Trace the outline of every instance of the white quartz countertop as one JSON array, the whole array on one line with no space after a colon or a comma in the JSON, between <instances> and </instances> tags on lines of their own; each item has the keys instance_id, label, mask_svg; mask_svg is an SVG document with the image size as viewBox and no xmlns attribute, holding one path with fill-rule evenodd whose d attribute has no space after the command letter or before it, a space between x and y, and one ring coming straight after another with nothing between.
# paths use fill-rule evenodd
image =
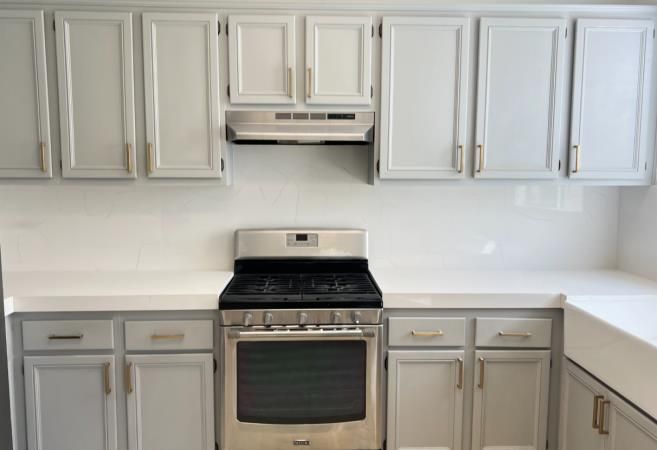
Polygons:
<instances>
[{"instance_id":1,"label":"white quartz countertop","mask_svg":"<svg viewBox=\"0 0 657 450\"><path fill-rule=\"evenodd\" d=\"M657 294L657 283L621 271L446 271L442 270L386 268L371 270L383 293L385 309L444 308L561 308L566 299L594 295L644 295ZM10 272L3 274L5 290L5 314L28 312L144 311L153 310L212 310L218 308L218 297L232 276L232 272L224 271L185 272L181 271L81 271L77 272Z\"/></svg>"}]
</instances>

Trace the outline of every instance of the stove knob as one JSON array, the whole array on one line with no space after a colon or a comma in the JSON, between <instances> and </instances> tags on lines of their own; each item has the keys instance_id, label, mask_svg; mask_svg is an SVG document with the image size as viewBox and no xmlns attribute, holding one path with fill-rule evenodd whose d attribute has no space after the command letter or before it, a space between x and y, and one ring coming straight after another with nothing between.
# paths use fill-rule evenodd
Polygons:
<instances>
[{"instance_id":1,"label":"stove knob","mask_svg":"<svg viewBox=\"0 0 657 450\"><path fill-rule=\"evenodd\" d=\"M342 314L339 312L333 312L332 315L332 323L335 324L341 324L342 322Z\"/></svg>"},{"instance_id":2,"label":"stove knob","mask_svg":"<svg viewBox=\"0 0 657 450\"><path fill-rule=\"evenodd\" d=\"M273 314L268 312L264 314L264 325L268 327L269 327L272 325L273 321Z\"/></svg>"},{"instance_id":3,"label":"stove knob","mask_svg":"<svg viewBox=\"0 0 657 450\"><path fill-rule=\"evenodd\" d=\"M359 311L355 311L352 315L352 319L355 325L356 324L360 324L362 317L361 313Z\"/></svg>"},{"instance_id":4,"label":"stove knob","mask_svg":"<svg viewBox=\"0 0 657 450\"><path fill-rule=\"evenodd\" d=\"M252 325L253 321L253 317L252 313L248 312L247 311L244 315L243 320L243 325L246 327L248 327Z\"/></svg>"},{"instance_id":5,"label":"stove knob","mask_svg":"<svg viewBox=\"0 0 657 450\"><path fill-rule=\"evenodd\" d=\"M300 326L304 326L306 325L308 321L308 317L307 313L301 312L300 314L299 312L298 321Z\"/></svg>"}]
</instances>

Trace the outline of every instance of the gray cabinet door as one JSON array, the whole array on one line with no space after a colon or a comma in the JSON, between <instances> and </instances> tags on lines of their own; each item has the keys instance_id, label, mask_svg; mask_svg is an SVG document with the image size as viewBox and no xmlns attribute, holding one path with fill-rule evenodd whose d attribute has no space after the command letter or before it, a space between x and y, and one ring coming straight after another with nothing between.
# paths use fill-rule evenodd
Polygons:
<instances>
[{"instance_id":1,"label":"gray cabinet door","mask_svg":"<svg viewBox=\"0 0 657 450\"><path fill-rule=\"evenodd\" d=\"M384 17L383 22L380 178L403 179L444 179L463 178L465 170L465 159L467 119L467 97L470 30L470 18L430 17Z\"/></svg>"},{"instance_id":2,"label":"gray cabinet door","mask_svg":"<svg viewBox=\"0 0 657 450\"><path fill-rule=\"evenodd\" d=\"M388 351L388 394L387 445L390 450L460 450L462 439L463 401L463 351L421 351Z\"/></svg>"},{"instance_id":3,"label":"gray cabinet door","mask_svg":"<svg viewBox=\"0 0 657 450\"><path fill-rule=\"evenodd\" d=\"M147 169L149 177L174 178L220 178L222 173L220 120L219 107L218 18L215 13L143 13L143 22L145 90L146 103Z\"/></svg>"},{"instance_id":4,"label":"gray cabinet door","mask_svg":"<svg viewBox=\"0 0 657 450\"><path fill-rule=\"evenodd\" d=\"M117 442L115 382L113 356L42 356L24 358L26 406L28 442L28 450L117 450Z\"/></svg>"},{"instance_id":5,"label":"gray cabinet door","mask_svg":"<svg viewBox=\"0 0 657 450\"><path fill-rule=\"evenodd\" d=\"M213 359L211 354L179 354L177 355L135 355L126 357L126 385L128 400L128 434L130 450L213 450L215 445L214 430L214 400Z\"/></svg>"},{"instance_id":6,"label":"gray cabinet door","mask_svg":"<svg viewBox=\"0 0 657 450\"><path fill-rule=\"evenodd\" d=\"M55 12L56 26L62 160L63 176L69 178L135 178L135 111L134 106L132 17L131 13L111 12L66 12Z\"/></svg>"},{"instance_id":7,"label":"gray cabinet door","mask_svg":"<svg viewBox=\"0 0 657 450\"><path fill-rule=\"evenodd\" d=\"M599 413L598 409L607 394L607 389L585 372L569 361L564 360L561 382L560 441L559 450L603 450L605 446L604 436L599 433Z\"/></svg>"},{"instance_id":8,"label":"gray cabinet door","mask_svg":"<svg viewBox=\"0 0 657 450\"><path fill-rule=\"evenodd\" d=\"M545 450L548 413L550 351L525 351L479 351L475 353L476 361L474 396L472 450L481 450L493 448L504 448L518 450Z\"/></svg>"},{"instance_id":9,"label":"gray cabinet door","mask_svg":"<svg viewBox=\"0 0 657 450\"><path fill-rule=\"evenodd\" d=\"M604 431L609 431L609 450L657 450L657 424L653 421L649 419L632 406L619 397L610 393L609 396L610 401L608 414L604 410L605 416Z\"/></svg>"},{"instance_id":10,"label":"gray cabinet door","mask_svg":"<svg viewBox=\"0 0 657 450\"><path fill-rule=\"evenodd\" d=\"M565 35L566 24L564 19L531 18L482 18L480 24L479 73L477 108L476 157L475 178L556 178L558 174L561 121L562 90L566 42Z\"/></svg>"},{"instance_id":11,"label":"gray cabinet door","mask_svg":"<svg viewBox=\"0 0 657 450\"><path fill-rule=\"evenodd\" d=\"M592 179L639 179L647 177L646 167L648 148L654 148L648 137L650 128L655 126L647 121L650 109L650 95L654 21L648 20L580 19L577 24L574 71L569 172L571 178Z\"/></svg>"},{"instance_id":12,"label":"gray cabinet door","mask_svg":"<svg viewBox=\"0 0 657 450\"><path fill-rule=\"evenodd\" d=\"M43 12L32 10L0 10L0 62L0 100L0 135L2 139L0 146L0 177L9 178L50 178L52 174L47 82Z\"/></svg>"}]
</instances>

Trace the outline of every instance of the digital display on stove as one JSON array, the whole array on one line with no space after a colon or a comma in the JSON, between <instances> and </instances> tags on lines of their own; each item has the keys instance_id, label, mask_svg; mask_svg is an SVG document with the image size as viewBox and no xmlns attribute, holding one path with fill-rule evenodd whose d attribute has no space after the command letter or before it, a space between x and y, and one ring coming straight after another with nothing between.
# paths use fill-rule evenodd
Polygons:
<instances>
[{"instance_id":1,"label":"digital display on stove","mask_svg":"<svg viewBox=\"0 0 657 450\"><path fill-rule=\"evenodd\" d=\"M314 233L288 233L286 239L286 247L318 247L318 234Z\"/></svg>"},{"instance_id":2,"label":"digital display on stove","mask_svg":"<svg viewBox=\"0 0 657 450\"><path fill-rule=\"evenodd\" d=\"M306 234L297 234L296 236L296 240L299 242L307 242L308 240L308 235Z\"/></svg>"}]
</instances>

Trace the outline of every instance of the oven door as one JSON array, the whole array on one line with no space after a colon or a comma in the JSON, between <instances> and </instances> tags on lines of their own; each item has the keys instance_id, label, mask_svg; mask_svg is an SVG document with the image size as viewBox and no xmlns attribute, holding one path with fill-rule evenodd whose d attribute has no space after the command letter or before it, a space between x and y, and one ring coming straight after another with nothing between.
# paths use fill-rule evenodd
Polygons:
<instances>
[{"instance_id":1,"label":"oven door","mask_svg":"<svg viewBox=\"0 0 657 450\"><path fill-rule=\"evenodd\" d=\"M381 325L355 327L260 328L224 327L224 371L222 421L222 450L282 450L306 448L324 450L376 450L382 447L380 391L381 387Z\"/></svg>"}]
</instances>

